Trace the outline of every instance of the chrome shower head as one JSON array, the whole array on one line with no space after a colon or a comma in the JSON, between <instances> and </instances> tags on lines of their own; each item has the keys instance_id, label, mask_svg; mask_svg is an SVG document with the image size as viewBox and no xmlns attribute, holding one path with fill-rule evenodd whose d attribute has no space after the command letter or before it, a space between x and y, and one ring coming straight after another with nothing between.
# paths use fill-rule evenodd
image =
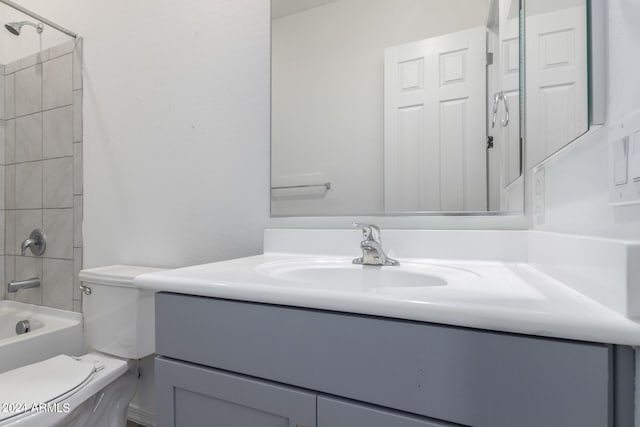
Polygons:
<instances>
[{"instance_id":1,"label":"chrome shower head","mask_svg":"<svg viewBox=\"0 0 640 427\"><path fill-rule=\"evenodd\" d=\"M21 35L20 34L21 27L22 26L17 23L7 23L9 24L5 24L5 28L11 33L17 36Z\"/></svg>"},{"instance_id":2,"label":"chrome shower head","mask_svg":"<svg viewBox=\"0 0 640 427\"><path fill-rule=\"evenodd\" d=\"M28 21L22 21L20 22L13 22L5 24L5 28L12 34L18 36L20 35L22 27L25 25L35 27L38 33L43 33L44 27L42 23L35 24L35 23Z\"/></svg>"}]
</instances>

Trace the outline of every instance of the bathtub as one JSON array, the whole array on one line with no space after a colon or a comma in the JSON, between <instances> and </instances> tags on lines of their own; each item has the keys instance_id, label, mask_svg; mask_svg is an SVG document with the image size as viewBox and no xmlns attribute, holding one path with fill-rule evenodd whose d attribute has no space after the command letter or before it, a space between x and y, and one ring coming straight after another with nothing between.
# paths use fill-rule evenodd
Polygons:
<instances>
[{"instance_id":1,"label":"bathtub","mask_svg":"<svg viewBox=\"0 0 640 427\"><path fill-rule=\"evenodd\" d=\"M83 347L82 324L82 314L12 301L0 300L0 373L22 366L44 360L59 354L76 355L82 354ZM20 335L16 335L16 323L27 319L32 327L30 331Z\"/></svg>"}]
</instances>

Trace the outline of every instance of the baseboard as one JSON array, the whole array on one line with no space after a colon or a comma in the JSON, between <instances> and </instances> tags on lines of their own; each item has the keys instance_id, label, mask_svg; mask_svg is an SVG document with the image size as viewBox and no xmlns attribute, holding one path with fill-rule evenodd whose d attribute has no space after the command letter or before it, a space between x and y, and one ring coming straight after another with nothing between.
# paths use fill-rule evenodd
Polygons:
<instances>
[{"instance_id":1,"label":"baseboard","mask_svg":"<svg viewBox=\"0 0 640 427\"><path fill-rule=\"evenodd\" d=\"M153 414L147 412L134 405L129 405L127 414L127 418L132 421L147 427L154 427L154 419Z\"/></svg>"}]
</instances>

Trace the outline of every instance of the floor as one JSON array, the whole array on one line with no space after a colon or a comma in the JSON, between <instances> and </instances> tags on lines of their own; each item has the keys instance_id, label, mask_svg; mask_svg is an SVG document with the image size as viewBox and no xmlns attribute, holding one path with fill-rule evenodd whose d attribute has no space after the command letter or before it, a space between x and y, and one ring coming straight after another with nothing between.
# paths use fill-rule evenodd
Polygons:
<instances>
[{"instance_id":1,"label":"floor","mask_svg":"<svg viewBox=\"0 0 640 427\"><path fill-rule=\"evenodd\" d=\"M145 427L132 421L128 420L127 423L127 427Z\"/></svg>"}]
</instances>

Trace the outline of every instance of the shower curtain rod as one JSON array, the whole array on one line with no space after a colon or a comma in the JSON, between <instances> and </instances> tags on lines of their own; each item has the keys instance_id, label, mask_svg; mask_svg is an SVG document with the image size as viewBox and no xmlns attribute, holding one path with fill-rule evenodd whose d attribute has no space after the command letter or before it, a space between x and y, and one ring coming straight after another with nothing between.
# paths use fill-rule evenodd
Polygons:
<instances>
[{"instance_id":1,"label":"shower curtain rod","mask_svg":"<svg viewBox=\"0 0 640 427\"><path fill-rule=\"evenodd\" d=\"M78 34L71 31L31 11L9 0L0 0L0 2L33 18L71 37L76 38L78 37Z\"/></svg>"}]
</instances>

